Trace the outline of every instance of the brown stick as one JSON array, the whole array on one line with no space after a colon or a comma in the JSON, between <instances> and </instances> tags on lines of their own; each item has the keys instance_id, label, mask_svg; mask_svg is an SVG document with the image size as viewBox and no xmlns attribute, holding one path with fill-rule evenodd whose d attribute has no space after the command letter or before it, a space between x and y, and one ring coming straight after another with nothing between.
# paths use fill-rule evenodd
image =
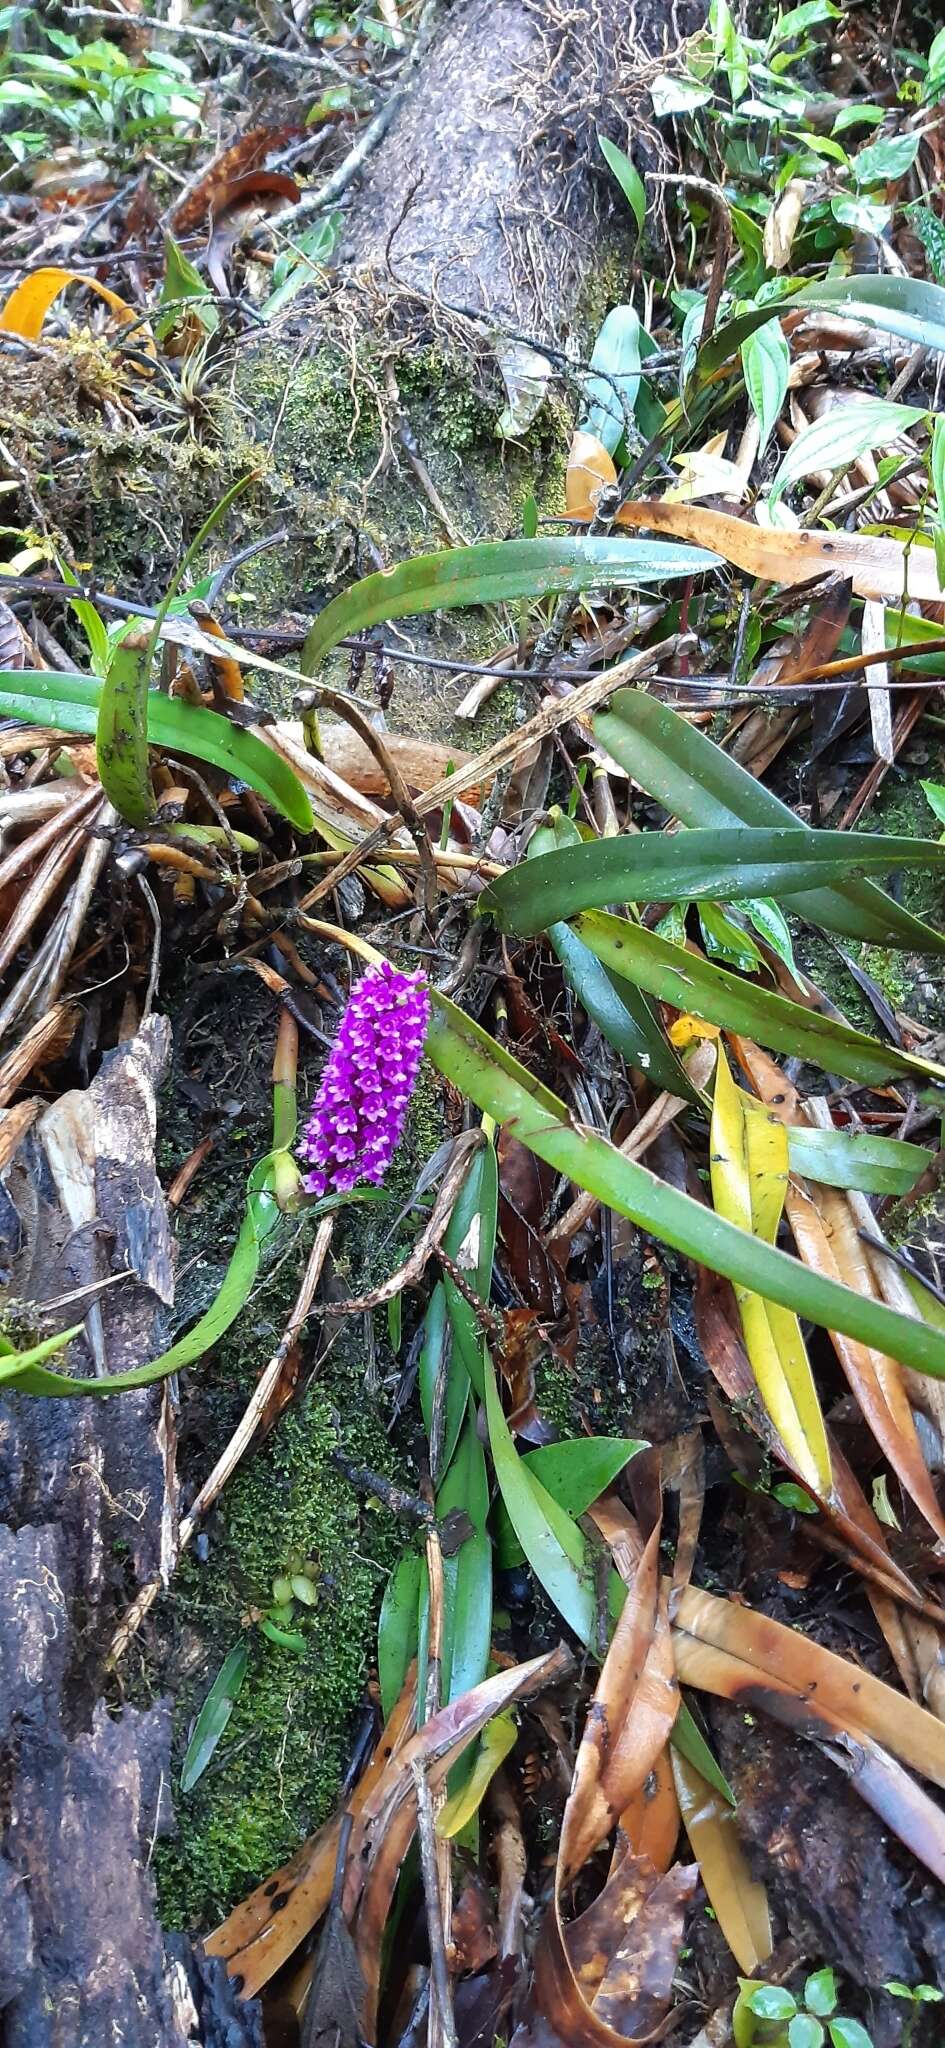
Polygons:
<instances>
[{"instance_id":1,"label":"brown stick","mask_svg":"<svg viewBox=\"0 0 945 2048\"><path fill-rule=\"evenodd\" d=\"M524 724L492 745L456 774L441 779L416 800L416 811L421 815L440 806L444 800L461 796L466 789L514 762L531 747L571 721L586 723L590 712L617 689L622 688L663 663L676 652L685 636L675 635L665 641L628 659L602 675L593 677L564 698L547 705ZM377 826L357 847L353 847L338 866L299 902L299 911L306 912L336 888L337 884L383 846L400 821L394 817Z\"/></svg>"}]
</instances>

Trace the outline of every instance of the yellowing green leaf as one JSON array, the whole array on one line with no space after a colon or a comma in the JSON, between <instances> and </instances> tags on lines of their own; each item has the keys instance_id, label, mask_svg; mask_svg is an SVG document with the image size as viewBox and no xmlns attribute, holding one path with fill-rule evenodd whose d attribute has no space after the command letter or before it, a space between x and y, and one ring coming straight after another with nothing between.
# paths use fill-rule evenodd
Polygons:
<instances>
[{"instance_id":1,"label":"yellowing green leaf","mask_svg":"<svg viewBox=\"0 0 945 2048\"><path fill-rule=\"evenodd\" d=\"M772 1246L775 1242L787 1186L789 1163L787 1130L735 1087L724 1053L720 1047L711 1127L710 1160L713 1201L718 1214ZM830 1454L813 1378L796 1313L736 1283L735 1292L746 1348L761 1397L798 1474L822 1498L831 1492Z\"/></svg>"},{"instance_id":2,"label":"yellowing green leaf","mask_svg":"<svg viewBox=\"0 0 945 2048\"><path fill-rule=\"evenodd\" d=\"M462 1831L475 1816L494 1775L514 1746L517 1736L516 1721L511 1713L496 1715L483 1731L474 1764L466 1783L447 1801L437 1819L436 1832L442 1839L452 1839Z\"/></svg>"}]
</instances>

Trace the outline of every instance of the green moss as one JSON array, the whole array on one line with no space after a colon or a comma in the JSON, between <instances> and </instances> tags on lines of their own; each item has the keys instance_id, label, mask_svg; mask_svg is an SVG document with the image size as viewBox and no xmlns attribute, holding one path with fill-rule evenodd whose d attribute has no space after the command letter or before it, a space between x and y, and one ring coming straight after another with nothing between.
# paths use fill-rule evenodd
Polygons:
<instances>
[{"instance_id":1,"label":"green moss","mask_svg":"<svg viewBox=\"0 0 945 2048\"><path fill-rule=\"evenodd\" d=\"M250 1628L251 1664L223 1741L211 1768L189 1795L177 1798L178 1836L158 1849L156 1868L162 1916L167 1924L209 1927L320 1824L333 1805L347 1758L351 1715L363 1690L371 1653L379 1591L401 1544L388 1516L359 1500L331 1460L340 1439L339 1408L344 1411L343 1442L350 1457L390 1471L393 1462L383 1429L363 1401L363 1365L353 1344L297 1412L290 1413L228 1487L207 1564L185 1560L172 1590L174 1629L194 1634L205 1647L199 1670L177 1697L175 1715L178 1750L186 1740L188 1725L229 1647L240 1638L252 1609L270 1605L272 1581L295 1551L316 1561L319 1602L302 1624L307 1647L302 1655L269 1643L254 1626Z\"/></svg>"}]
</instances>

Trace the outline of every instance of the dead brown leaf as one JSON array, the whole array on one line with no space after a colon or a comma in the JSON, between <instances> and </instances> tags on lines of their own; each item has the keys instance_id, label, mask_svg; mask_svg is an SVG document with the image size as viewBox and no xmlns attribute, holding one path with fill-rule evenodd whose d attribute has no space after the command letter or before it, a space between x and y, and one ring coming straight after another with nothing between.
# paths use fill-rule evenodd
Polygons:
<instances>
[{"instance_id":1,"label":"dead brown leaf","mask_svg":"<svg viewBox=\"0 0 945 2048\"><path fill-rule=\"evenodd\" d=\"M658 1523L646 1544L614 1633L588 1714L563 1821L558 1856L558 1888L570 1885L593 1849L613 1831L632 1796L644 1782L663 1749L679 1707L669 1635L667 1594L660 1584L660 1527Z\"/></svg>"}]
</instances>

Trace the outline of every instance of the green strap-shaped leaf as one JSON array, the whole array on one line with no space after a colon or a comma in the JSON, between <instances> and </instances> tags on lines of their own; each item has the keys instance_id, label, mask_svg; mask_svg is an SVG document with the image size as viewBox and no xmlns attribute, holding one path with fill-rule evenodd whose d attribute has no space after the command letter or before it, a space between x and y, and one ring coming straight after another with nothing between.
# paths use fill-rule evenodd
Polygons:
<instances>
[{"instance_id":1,"label":"green strap-shaped leaf","mask_svg":"<svg viewBox=\"0 0 945 2048\"><path fill-rule=\"evenodd\" d=\"M792 827L739 825L691 830L672 835L651 832L600 839L528 860L490 884L479 898L479 910L492 912L503 930L532 936L559 920L616 902L721 901L768 895L791 899L824 881L868 870L945 868L945 848L938 841Z\"/></svg>"},{"instance_id":2,"label":"green strap-shaped leaf","mask_svg":"<svg viewBox=\"0 0 945 2048\"><path fill-rule=\"evenodd\" d=\"M122 820L140 830L154 817L155 805L148 762L148 659L141 649L119 644L111 653L101 688L96 733L96 758L102 788Z\"/></svg>"},{"instance_id":3,"label":"green strap-shaped leaf","mask_svg":"<svg viewBox=\"0 0 945 2048\"><path fill-rule=\"evenodd\" d=\"M713 742L673 711L642 691L617 691L608 709L595 715L592 726L600 743L642 787L688 827L775 826L797 829L797 820L788 807ZM911 915L869 880L851 879L831 887L821 887L794 898L792 908L813 923L851 938L927 952L945 952L945 936Z\"/></svg>"},{"instance_id":4,"label":"green strap-shaped leaf","mask_svg":"<svg viewBox=\"0 0 945 2048\"><path fill-rule=\"evenodd\" d=\"M627 980L611 976L592 951L567 923L558 921L549 926L547 935L564 969L565 977L576 997L609 1044L631 1064L641 1067L655 1085L687 1100L696 1094L682 1061L668 1041L657 1014L646 995Z\"/></svg>"},{"instance_id":5,"label":"green strap-shaped leaf","mask_svg":"<svg viewBox=\"0 0 945 2048\"><path fill-rule=\"evenodd\" d=\"M901 1195L911 1190L918 1176L931 1164L933 1153L911 1142L876 1136L870 1133L792 1126L788 1127L790 1164L793 1171L821 1184L873 1193Z\"/></svg>"},{"instance_id":6,"label":"green strap-shaped leaf","mask_svg":"<svg viewBox=\"0 0 945 2048\"><path fill-rule=\"evenodd\" d=\"M509 1127L530 1150L598 1199L686 1256L829 1329L839 1330L932 1377L945 1377L945 1335L811 1271L794 1258L731 1225L621 1153L597 1132L574 1124L565 1105L538 1082L485 1031L438 993L426 1050L440 1071L482 1110Z\"/></svg>"},{"instance_id":7,"label":"green strap-shaped leaf","mask_svg":"<svg viewBox=\"0 0 945 2048\"><path fill-rule=\"evenodd\" d=\"M216 766L233 779L248 784L303 833L314 829L314 814L305 788L286 762L249 731L211 711L150 689L146 696L149 744L188 754ZM0 716L88 737L96 733L103 686L97 678L54 672L0 671Z\"/></svg>"},{"instance_id":8,"label":"green strap-shaped leaf","mask_svg":"<svg viewBox=\"0 0 945 2048\"><path fill-rule=\"evenodd\" d=\"M858 276L822 280L737 315L720 327L700 352L699 371L705 377L721 366L765 322L800 306L837 312L850 319L896 335L914 345L945 352L945 288L924 280L890 275Z\"/></svg>"},{"instance_id":9,"label":"green strap-shaped leaf","mask_svg":"<svg viewBox=\"0 0 945 2048\"><path fill-rule=\"evenodd\" d=\"M485 542L420 556L362 579L332 601L319 616L303 644L301 674L311 676L340 639L384 620L462 606L486 606L505 601L637 585L699 574L722 565L719 556L697 547L619 538L574 536Z\"/></svg>"},{"instance_id":10,"label":"green strap-shaped leaf","mask_svg":"<svg viewBox=\"0 0 945 2048\"><path fill-rule=\"evenodd\" d=\"M536 1577L575 1633L593 1653L597 1649L598 1603L596 1563L581 1530L519 1456L501 1408L491 1359L486 1361L486 1410L492 1456L503 1504L517 1539ZM679 1707L670 1739L732 1806L735 1797L684 1701ZM612 1623L619 1616L626 1598L626 1588L618 1573L611 1568L607 1580L608 1613Z\"/></svg>"},{"instance_id":11,"label":"green strap-shaped leaf","mask_svg":"<svg viewBox=\"0 0 945 2048\"><path fill-rule=\"evenodd\" d=\"M421 1586L424 1567L418 1551L411 1546L403 1555L389 1578L382 1603L378 1629L378 1670L383 1718L387 1720L403 1688L410 1664L417 1651Z\"/></svg>"},{"instance_id":12,"label":"green strap-shaped leaf","mask_svg":"<svg viewBox=\"0 0 945 2048\"><path fill-rule=\"evenodd\" d=\"M249 1295L257 1274L262 1243L280 1223L281 1213L273 1195L259 1181L265 1181L266 1161L253 1172L242 1226L221 1287L207 1311L191 1329L166 1352L143 1367L97 1378L83 1378L49 1371L41 1364L22 1366L14 1373L5 1372L14 1360L0 1361L0 1378L12 1377L18 1390L35 1396L103 1396L150 1384L188 1366L203 1355L229 1329Z\"/></svg>"},{"instance_id":13,"label":"green strap-shaped leaf","mask_svg":"<svg viewBox=\"0 0 945 2048\"><path fill-rule=\"evenodd\" d=\"M575 930L605 966L679 1009L758 1041L770 1048L812 1061L828 1072L877 1086L898 1072L945 1080L945 1066L881 1043L869 1035L753 983L628 920L594 910L577 918Z\"/></svg>"}]
</instances>

